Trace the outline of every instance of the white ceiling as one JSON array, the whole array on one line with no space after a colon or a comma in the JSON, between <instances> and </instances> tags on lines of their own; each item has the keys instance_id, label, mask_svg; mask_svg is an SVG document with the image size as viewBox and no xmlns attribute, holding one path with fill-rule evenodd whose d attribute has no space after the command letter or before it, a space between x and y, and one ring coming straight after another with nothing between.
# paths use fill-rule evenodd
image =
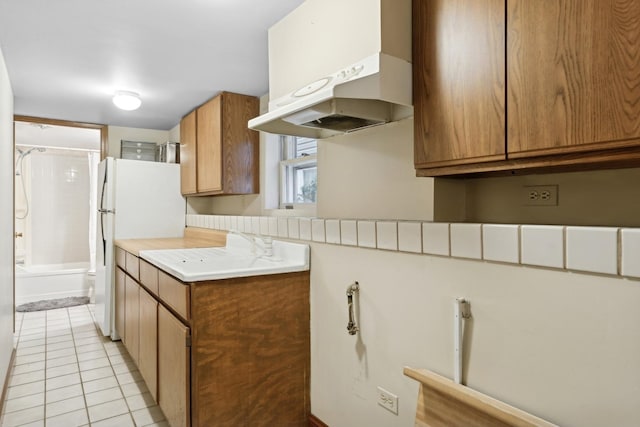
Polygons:
<instances>
[{"instance_id":1,"label":"white ceiling","mask_svg":"<svg viewBox=\"0 0 640 427\"><path fill-rule=\"evenodd\" d=\"M222 90L258 96L268 92L267 29L300 4L302 0L0 0L0 44L8 70L15 98L15 114L56 119L122 126L167 130L175 126L186 113ZM141 109L130 112L119 110L110 101L115 90L137 91L143 99Z\"/></svg>"}]
</instances>

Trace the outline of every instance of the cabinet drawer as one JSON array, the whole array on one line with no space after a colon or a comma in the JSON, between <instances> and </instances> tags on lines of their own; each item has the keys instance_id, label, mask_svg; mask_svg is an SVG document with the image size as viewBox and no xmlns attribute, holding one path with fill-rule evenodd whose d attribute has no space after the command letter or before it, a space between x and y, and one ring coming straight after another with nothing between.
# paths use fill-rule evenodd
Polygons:
<instances>
[{"instance_id":1,"label":"cabinet drawer","mask_svg":"<svg viewBox=\"0 0 640 427\"><path fill-rule=\"evenodd\" d=\"M158 269L151 264L141 259L139 261L139 280L153 295L158 296Z\"/></svg>"},{"instance_id":2,"label":"cabinet drawer","mask_svg":"<svg viewBox=\"0 0 640 427\"><path fill-rule=\"evenodd\" d=\"M136 256L130 253L126 252L126 270L134 279L139 280L139 258Z\"/></svg>"},{"instance_id":3,"label":"cabinet drawer","mask_svg":"<svg viewBox=\"0 0 640 427\"><path fill-rule=\"evenodd\" d=\"M115 250L116 264L124 269L126 268L125 262L126 256L126 252L122 249L116 246Z\"/></svg>"},{"instance_id":4,"label":"cabinet drawer","mask_svg":"<svg viewBox=\"0 0 640 427\"><path fill-rule=\"evenodd\" d=\"M184 320L189 320L190 316L189 291L189 286L175 279L162 271L158 271L158 295L160 299L178 313Z\"/></svg>"}]
</instances>

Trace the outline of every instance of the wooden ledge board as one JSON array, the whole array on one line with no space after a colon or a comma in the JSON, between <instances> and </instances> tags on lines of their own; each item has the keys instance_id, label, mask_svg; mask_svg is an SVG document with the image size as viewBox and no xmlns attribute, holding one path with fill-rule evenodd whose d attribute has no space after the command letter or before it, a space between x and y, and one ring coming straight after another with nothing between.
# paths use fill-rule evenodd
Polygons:
<instances>
[{"instance_id":1,"label":"wooden ledge board","mask_svg":"<svg viewBox=\"0 0 640 427\"><path fill-rule=\"evenodd\" d=\"M427 426L431 427L442 426L467 426L471 419L474 426L508 426L529 427L533 426L548 427L556 425L519 409L448 379L425 369L417 369L405 366L404 371L405 375L416 380L421 383L420 393L416 415L416 426Z\"/></svg>"}]
</instances>

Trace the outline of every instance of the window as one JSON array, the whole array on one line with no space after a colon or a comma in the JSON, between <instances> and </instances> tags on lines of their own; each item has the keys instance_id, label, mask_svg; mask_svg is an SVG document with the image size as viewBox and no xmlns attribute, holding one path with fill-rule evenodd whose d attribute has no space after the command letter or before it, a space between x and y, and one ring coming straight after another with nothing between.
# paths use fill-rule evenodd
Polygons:
<instances>
[{"instance_id":1,"label":"window","mask_svg":"<svg viewBox=\"0 0 640 427\"><path fill-rule=\"evenodd\" d=\"M280 168L281 193L280 198L281 208L286 208L296 204L316 204L317 182L317 142L315 139L291 136L280 136L281 155Z\"/></svg>"}]
</instances>

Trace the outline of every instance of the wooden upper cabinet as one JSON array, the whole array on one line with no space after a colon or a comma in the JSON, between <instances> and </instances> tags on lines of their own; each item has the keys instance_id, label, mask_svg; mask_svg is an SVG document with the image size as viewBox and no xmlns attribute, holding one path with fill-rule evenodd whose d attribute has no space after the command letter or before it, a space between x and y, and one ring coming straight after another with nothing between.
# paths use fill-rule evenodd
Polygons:
<instances>
[{"instance_id":1,"label":"wooden upper cabinet","mask_svg":"<svg viewBox=\"0 0 640 427\"><path fill-rule=\"evenodd\" d=\"M640 144L640 56L637 51L640 44L640 0L562 0L550 1L508 0L508 115L509 158L614 148Z\"/></svg>"},{"instance_id":2,"label":"wooden upper cabinet","mask_svg":"<svg viewBox=\"0 0 640 427\"><path fill-rule=\"evenodd\" d=\"M413 67L415 158L416 168L498 160L505 158L505 0L413 0Z\"/></svg>"},{"instance_id":3,"label":"wooden upper cabinet","mask_svg":"<svg viewBox=\"0 0 640 427\"><path fill-rule=\"evenodd\" d=\"M181 123L181 150L183 144L182 137L189 143L193 139L192 147L197 147L192 151L187 150L187 159L185 164L181 165L183 194L215 195L222 194L253 194L259 192L259 132L248 129L247 122L259 114L259 100L254 97L227 92L222 93L208 101L183 119ZM183 161L183 152L181 151L181 164Z\"/></svg>"},{"instance_id":4,"label":"wooden upper cabinet","mask_svg":"<svg viewBox=\"0 0 640 427\"><path fill-rule=\"evenodd\" d=\"M180 126L180 158L181 180L181 192L185 195L197 193L196 182L196 111L194 110L182 119Z\"/></svg>"},{"instance_id":5,"label":"wooden upper cabinet","mask_svg":"<svg viewBox=\"0 0 640 427\"><path fill-rule=\"evenodd\" d=\"M535 173L639 166L640 159L640 0L413 0L415 163L418 176L443 176L504 173Z\"/></svg>"}]
</instances>

